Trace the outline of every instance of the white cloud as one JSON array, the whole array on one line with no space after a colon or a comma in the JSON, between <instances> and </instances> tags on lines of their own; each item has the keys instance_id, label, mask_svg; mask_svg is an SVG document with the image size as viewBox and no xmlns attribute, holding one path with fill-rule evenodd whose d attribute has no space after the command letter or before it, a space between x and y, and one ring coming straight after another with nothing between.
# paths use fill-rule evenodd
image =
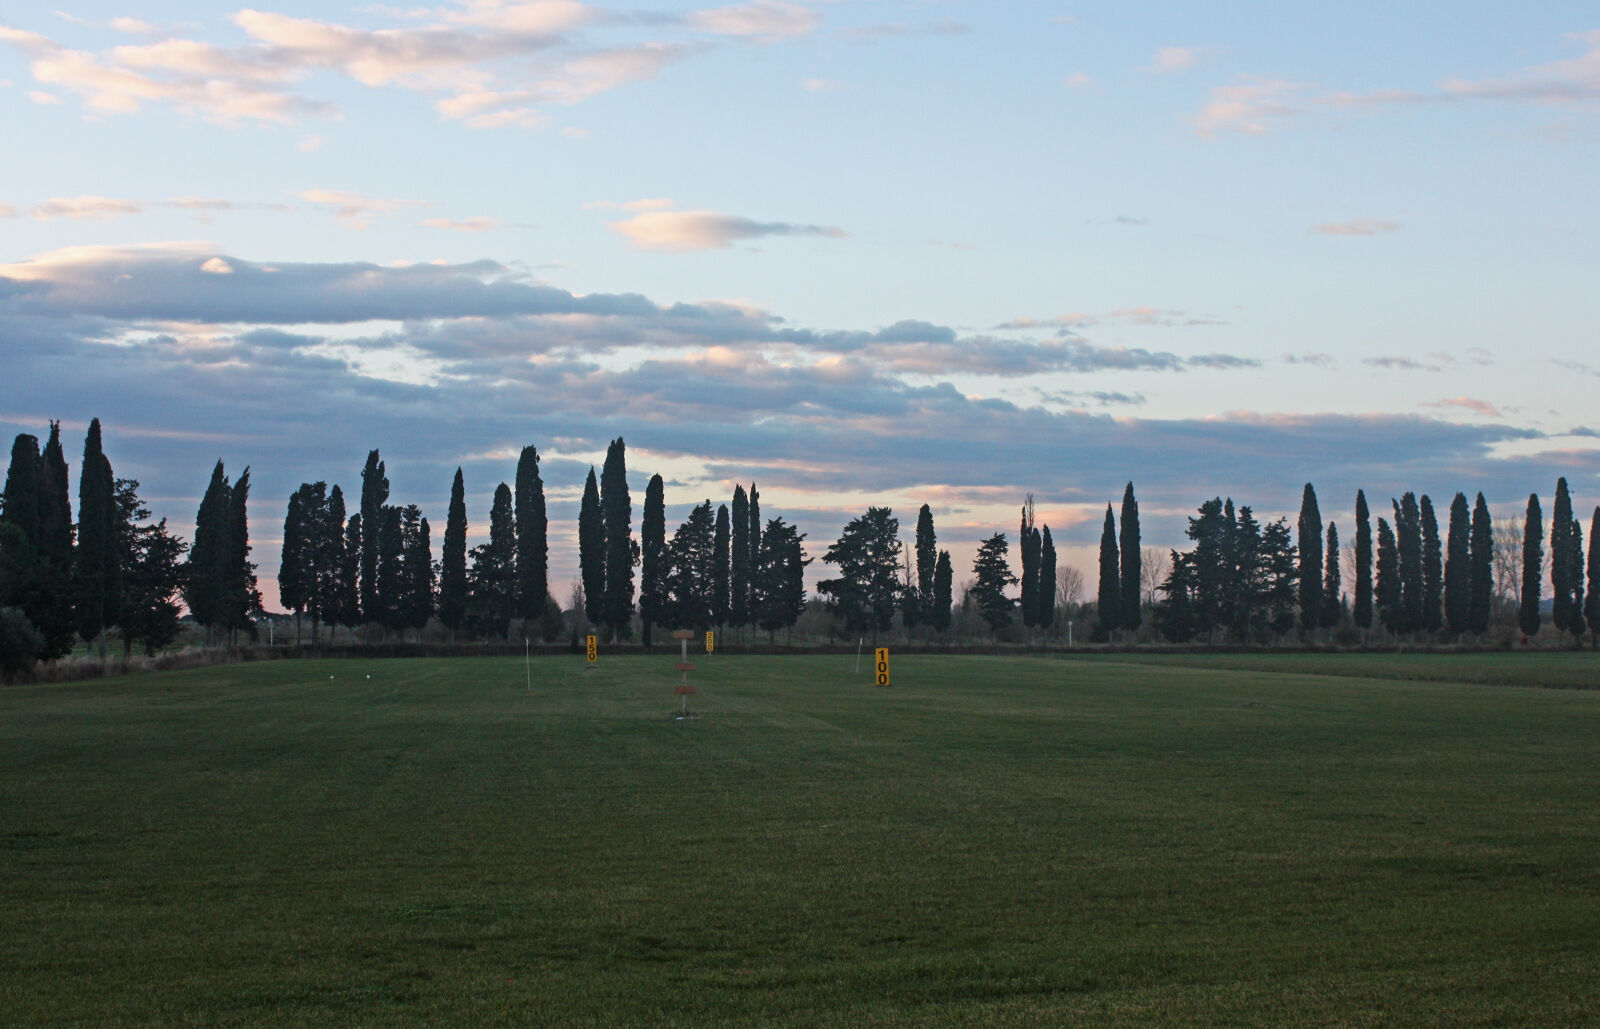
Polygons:
<instances>
[{"instance_id":1,"label":"white cloud","mask_svg":"<svg viewBox=\"0 0 1600 1029\"><path fill-rule=\"evenodd\" d=\"M498 228L501 224L500 220L484 216L477 216L463 219L435 218L423 220L420 224L424 227L465 232L480 232Z\"/></svg>"},{"instance_id":2,"label":"white cloud","mask_svg":"<svg viewBox=\"0 0 1600 1029\"><path fill-rule=\"evenodd\" d=\"M60 98L48 92L35 90L26 93L30 100L37 104L44 106L58 105L62 103Z\"/></svg>"},{"instance_id":3,"label":"white cloud","mask_svg":"<svg viewBox=\"0 0 1600 1029\"><path fill-rule=\"evenodd\" d=\"M1369 219L1362 218L1349 221L1324 223L1311 227L1308 231L1313 234L1333 236L1368 236L1399 231L1401 227L1399 223L1391 220Z\"/></svg>"},{"instance_id":4,"label":"white cloud","mask_svg":"<svg viewBox=\"0 0 1600 1029\"><path fill-rule=\"evenodd\" d=\"M17 216L17 212L16 208L8 204L0 203L0 217L8 218Z\"/></svg>"},{"instance_id":5,"label":"white cloud","mask_svg":"<svg viewBox=\"0 0 1600 1029\"><path fill-rule=\"evenodd\" d=\"M1191 69L1196 65L1200 53L1198 49L1190 47L1166 46L1158 49L1153 56L1151 64L1143 70L1160 74L1170 74Z\"/></svg>"},{"instance_id":6,"label":"white cloud","mask_svg":"<svg viewBox=\"0 0 1600 1029\"><path fill-rule=\"evenodd\" d=\"M806 91L815 93L844 91L849 88L846 84L838 81L816 78L808 78L802 81L802 86Z\"/></svg>"},{"instance_id":7,"label":"white cloud","mask_svg":"<svg viewBox=\"0 0 1600 1029\"><path fill-rule=\"evenodd\" d=\"M217 275L231 275L234 271L233 267L221 257L211 257L199 266L199 270L203 273Z\"/></svg>"},{"instance_id":8,"label":"white cloud","mask_svg":"<svg viewBox=\"0 0 1600 1029\"><path fill-rule=\"evenodd\" d=\"M141 213L142 205L131 200L110 198L92 195L82 195L74 197L56 197L30 208L30 212L36 220L49 220L59 218L78 220L100 220Z\"/></svg>"},{"instance_id":9,"label":"white cloud","mask_svg":"<svg viewBox=\"0 0 1600 1029\"><path fill-rule=\"evenodd\" d=\"M1235 132L1251 135L1265 135L1277 122L1306 114L1306 110L1300 98L1306 88L1303 84L1282 80L1271 80L1245 76L1228 85L1213 88L1209 100L1192 120L1199 135L1210 138L1221 132Z\"/></svg>"},{"instance_id":10,"label":"white cloud","mask_svg":"<svg viewBox=\"0 0 1600 1029\"><path fill-rule=\"evenodd\" d=\"M1063 85L1070 89L1088 89L1094 87L1095 83L1092 77L1085 72L1079 71L1071 74L1063 81Z\"/></svg>"},{"instance_id":11,"label":"white cloud","mask_svg":"<svg viewBox=\"0 0 1600 1029\"><path fill-rule=\"evenodd\" d=\"M313 204L331 209L334 217L350 228L363 229L369 227L371 216L391 213L401 208L429 206L424 202L395 199L383 199L345 191L314 188L295 193L299 198Z\"/></svg>"},{"instance_id":12,"label":"white cloud","mask_svg":"<svg viewBox=\"0 0 1600 1029\"><path fill-rule=\"evenodd\" d=\"M797 4L767 0L756 0L756 2L702 10L691 14L687 19L689 24L697 29L719 35L773 39L801 36L813 31L821 20L816 12Z\"/></svg>"},{"instance_id":13,"label":"white cloud","mask_svg":"<svg viewBox=\"0 0 1600 1029\"><path fill-rule=\"evenodd\" d=\"M649 211L620 222L610 223L608 227L627 238L636 249L683 253L692 251L727 248L737 241L768 236L811 235L841 238L847 234L837 228L779 222L759 222L743 217L703 210L688 211Z\"/></svg>"}]
</instances>

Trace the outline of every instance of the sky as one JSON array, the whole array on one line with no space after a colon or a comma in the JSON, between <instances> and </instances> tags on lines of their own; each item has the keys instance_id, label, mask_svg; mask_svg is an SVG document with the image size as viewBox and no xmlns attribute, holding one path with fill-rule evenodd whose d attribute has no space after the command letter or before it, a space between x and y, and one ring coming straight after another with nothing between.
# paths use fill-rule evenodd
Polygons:
<instances>
[{"instance_id":1,"label":"sky","mask_svg":"<svg viewBox=\"0 0 1600 1029\"><path fill-rule=\"evenodd\" d=\"M419 503L440 536L452 473L464 469L473 541L485 536L491 493L535 444L550 502L553 592L563 600L576 566L576 511L584 477L616 436L625 437L636 516L650 474L665 477L670 527L700 500L728 501L735 483L758 483L764 512L798 522L815 557L868 505L892 506L908 539L925 502L964 579L978 540L1014 529L1028 493L1067 562L1090 572L1106 504L1134 482L1147 544L1182 547L1186 515L1216 494L1292 520L1306 481L1348 539L1357 488L1382 512L1400 492L1484 494L1497 515L1511 515L1566 475L1580 514L1600 500L1599 297L1600 12L1582 3L1242 4L849 0L612 6L575 0L439 0L423 6L262 1L264 5L69 2L0 14L0 113L12 141L0 178L0 432L43 434L60 419L75 479L84 426L99 416L112 466L186 537L214 462L252 474L251 527L269 608L288 493L322 479L355 495L367 450L380 448L397 503Z\"/></svg>"}]
</instances>

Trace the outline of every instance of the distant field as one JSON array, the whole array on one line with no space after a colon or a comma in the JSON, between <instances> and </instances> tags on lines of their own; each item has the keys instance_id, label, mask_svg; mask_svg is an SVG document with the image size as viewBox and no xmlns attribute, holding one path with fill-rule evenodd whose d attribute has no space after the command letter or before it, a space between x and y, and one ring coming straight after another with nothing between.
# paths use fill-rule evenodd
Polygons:
<instances>
[{"instance_id":1,"label":"distant field","mask_svg":"<svg viewBox=\"0 0 1600 1029\"><path fill-rule=\"evenodd\" d=\"M677 723L671 658L536 659L531 692L520 659L283 662L0 691L0 1023L9 1026L877 1025L1428 1024L1551 1025L1600 1022L1600 691L1517 687L1596 685L1600 656L1585 654L1295 655L896 658L893 689L873 689L850 657L698 657L695 721Z\"/></svg>"}]
</instances>

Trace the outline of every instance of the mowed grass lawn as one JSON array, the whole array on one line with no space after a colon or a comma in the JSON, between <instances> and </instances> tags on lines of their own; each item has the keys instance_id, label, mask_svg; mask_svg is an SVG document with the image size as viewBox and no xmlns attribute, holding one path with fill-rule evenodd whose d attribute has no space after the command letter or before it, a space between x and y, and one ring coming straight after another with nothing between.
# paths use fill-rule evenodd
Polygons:
<instances>
[{"instance_id":1,"label":"mowed grass lawn","mask_svg":"<svg viewBox=\"0 0 1600 1029\"><path fill-rule=\"evenodd\" d=\"M0 1023L9 1026L596 1025L1600 1024L1600 692L1525 686L1600 684L1600 660L1587 653L1342 660L1322 657L895 658L893 688L876 690L849 657L697 657L697 721L675 722L673 658L606 657L588 674L580 656L534 660L530 691L520 659L279 662L0 691Z\"/></svg>"}]
</instances>

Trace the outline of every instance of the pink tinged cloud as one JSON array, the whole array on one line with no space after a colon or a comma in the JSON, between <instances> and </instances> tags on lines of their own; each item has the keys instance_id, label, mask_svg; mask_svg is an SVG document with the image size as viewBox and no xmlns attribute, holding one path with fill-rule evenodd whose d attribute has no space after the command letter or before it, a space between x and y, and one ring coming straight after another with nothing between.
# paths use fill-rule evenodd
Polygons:
<instances>
[{"instance_id":1,"label":"pink tinged cloud","mask_svg":"<svg viewBox=\"0 0 1600 1029\"><path fill-rule=\"evenodd\" d=\"M703 250L724 249L741 240L770 236L810 235L844 239L848 235L839 228L781 222L758 222L747 218L711 211L695 210L691 211L648 211L623 221L610 223L608 227L626 238L637 249L680 253Z\"/></svg>"},{"instance_id":2,"label":"pink tinged cloud","mask_svg":"<svg viewBox=\"0 0 1600 1029\"><path fill-rule=\"evenodd\" d=\"M1439 400L1423 406L1435 408L1454 408L1467 411L1487 417L1501 418L1501 411L1496 405L1484 400L1463 396Z\"/></svg>"},{"instance_id":3,"label":"pink tinged cloud","mask_svg":"<svg viewBox=\"0 0 1600 1029\"><path fill-rule=\"evenodd\" d=\"M57 197L32 207L29 211L36 220L50 220L58 218L77 220L101 220L142 213L142 206L134 201L89 195L81 195L74 197Z\"/></svg>"},{"instance_id":4,"label":"pink tinged cloud","mask_svg":"<svg viewBox=\"0 0 1600 1029\"><path fill-rule=\"evenodd\" d=\"M465 232L480 232L498 228L501 224L500 220L484 216L478 216L462 219L436 218L425 219L420 223L423 227Z\"/></svg>"},{"instance_id":5,"label":"pink tinged cloud","mask_svg":"<svg viewBox=\"0 0 1600 1029\"><path fill-rule=\"evenodd\" d=\"M801 5L773 0L757 0L757 2L734 5L695 12L688 17L689 24L699 30L718 35L771 40L801 36L812 32L821 20L816 12Z\"/></svg>"},{"instance_id":6,"label":"pink tinged cloud","mask_svg":"<svg viewBox=\"0 0 1600 1029\"><path fill-rule=\"evenodd\" d=\"M1356 219L1351 221L1323 223L1312 227L1307 231L1313 234L1332 236L1359 236L1363 237L1400 231L1400 223L1391 220L1369 219Z\"/></svg>"},{"instance_id":7,"label":"pink tinged cloud","mask_svg":"<svg viewBox=\"0 0 1600 1029\"><path fill-rule=\"evenodd\" d=\"M1297 98L1307 88L1301 84L1279 79L1269 80L1246 75L1232 84L1213 88L1210 99L1192 120L1198 135L1209 138L1223 132L1233 132L1250 135L1264 135L1277 123L1307 113Z\"/></svg>"}]
</instances>

